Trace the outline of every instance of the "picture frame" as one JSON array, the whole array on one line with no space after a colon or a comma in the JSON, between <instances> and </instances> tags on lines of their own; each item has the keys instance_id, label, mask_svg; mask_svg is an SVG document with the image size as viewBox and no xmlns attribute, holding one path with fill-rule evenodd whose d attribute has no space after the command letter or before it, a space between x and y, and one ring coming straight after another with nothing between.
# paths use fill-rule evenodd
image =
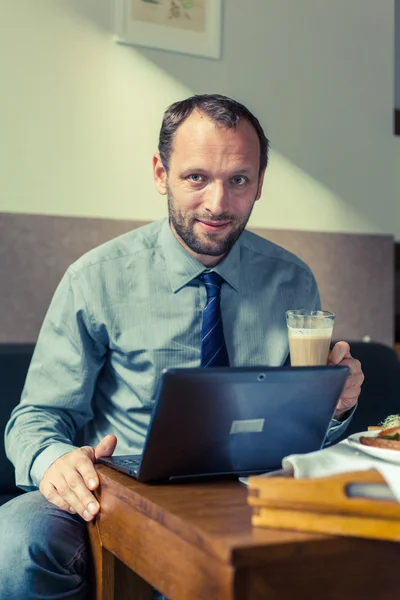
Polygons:
<instances>
[{"instance_id":1,"label":"picture frame","mask_svg":"<svg viewBox=\"0 0 400 600\"><path fill-rule=\"evenodd\" d=\"M124 44L141 46L215 59L220 59L221 52L222 0L113 0L113 18L114 38L116 42Z\"/></svg>"}]
</instances>

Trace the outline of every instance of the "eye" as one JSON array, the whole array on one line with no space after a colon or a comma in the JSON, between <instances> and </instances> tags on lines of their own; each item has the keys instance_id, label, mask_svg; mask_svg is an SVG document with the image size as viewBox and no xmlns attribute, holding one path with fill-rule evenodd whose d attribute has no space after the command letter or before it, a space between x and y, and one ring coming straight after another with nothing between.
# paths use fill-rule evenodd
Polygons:
<instances>
[{"instance_id":1,"label":"eye","mask_svg":"<svg viewBox=\"0 0 400 600\"><path fill-rule=\"evenodd\" d=\"M194 174L189 175L188 179L193 182L196 183L202 182L203 180L202 175L196 173L192 173Z\"/></svg>"},{"instance_id":2,"label":"eye","mask_svg":"<svg viewBox=\"0 0 400 600\"><path fill-rule=\"evenodd\" d=\"M246 179L242 176L237 176L232 179L232 180L235 185L239 185L239 186L244 184L245 182L246 184Z\"/></svg>"}]
</instances>

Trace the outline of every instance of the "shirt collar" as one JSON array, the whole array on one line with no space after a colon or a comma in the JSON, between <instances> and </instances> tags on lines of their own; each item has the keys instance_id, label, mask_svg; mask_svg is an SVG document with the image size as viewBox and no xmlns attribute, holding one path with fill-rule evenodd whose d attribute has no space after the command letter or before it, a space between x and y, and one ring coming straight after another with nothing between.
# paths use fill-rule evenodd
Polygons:
<instances>
[{"instance_id":1,"label":"shirt collar","mask_svg":"<svg viewBox=\"0 0 400 600\"><path fill-rule=\"evenodd\" d=\"M185 249L176 238L170 227L169 220L165 219L161 226L160 239L161 245L163 249L168 274L173 292L175 293L185 286L207 269L189 253ZM232 287L239 292L240 272L240 238L234 245L227 256L212 270L216 272Z\"/></svg>"}]
</instances>

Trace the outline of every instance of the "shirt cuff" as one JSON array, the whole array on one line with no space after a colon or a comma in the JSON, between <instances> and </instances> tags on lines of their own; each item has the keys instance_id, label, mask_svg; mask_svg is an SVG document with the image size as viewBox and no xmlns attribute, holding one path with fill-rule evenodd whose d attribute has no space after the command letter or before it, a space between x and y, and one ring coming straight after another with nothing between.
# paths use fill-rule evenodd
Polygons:
<instances>
[{"instance_id":1,"label":"shirt cuff","mask_svg":"<svg viewBox=\"0 0 400 600\"><path fill-rule=\"evenodd\" d=\"M346 413L346 418L343 420L332 419L323 445L325 447L330 445L341 436L346 430L351 421L352 418L357 407L357 403L355 406Z\"/></svg>"},{"instance_id":2,"label":"shirt cuff","mask_svg":"<svg viewBox=\"0 0 400 600\"><path fill-rule=\"evenodd\" d=\"M36 487L39 487L40 483L47 468L56 460L60 457L76 448L76 447L71 444L60 442L51 445L46 448L37 456L32 464L30 472L31 479Z\"/></svg>"}]
</instances>

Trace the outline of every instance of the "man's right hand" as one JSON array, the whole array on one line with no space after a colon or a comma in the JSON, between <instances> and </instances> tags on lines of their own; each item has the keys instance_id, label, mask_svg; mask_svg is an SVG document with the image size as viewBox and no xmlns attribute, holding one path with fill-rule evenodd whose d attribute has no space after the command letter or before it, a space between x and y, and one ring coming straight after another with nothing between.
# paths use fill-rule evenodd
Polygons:
<instances>
[{"instance_id":1,"label":"man's right hand","mask_svg":"<svg viewBox=\"0 0 400 600\"><path fill-rule=\"evenodd\" d=\"M89 521L100 511L99 503L91 492L99 486L99 479L95 469L94 464L98 458L113 455L118 439L110 433L100 441L96 448L86 446L73 450L54 461L46 471L40 483L39 488L41 492L47 500L63 510L73 514L78 513L84 520Z\"/></svg>"}]
</instances>

